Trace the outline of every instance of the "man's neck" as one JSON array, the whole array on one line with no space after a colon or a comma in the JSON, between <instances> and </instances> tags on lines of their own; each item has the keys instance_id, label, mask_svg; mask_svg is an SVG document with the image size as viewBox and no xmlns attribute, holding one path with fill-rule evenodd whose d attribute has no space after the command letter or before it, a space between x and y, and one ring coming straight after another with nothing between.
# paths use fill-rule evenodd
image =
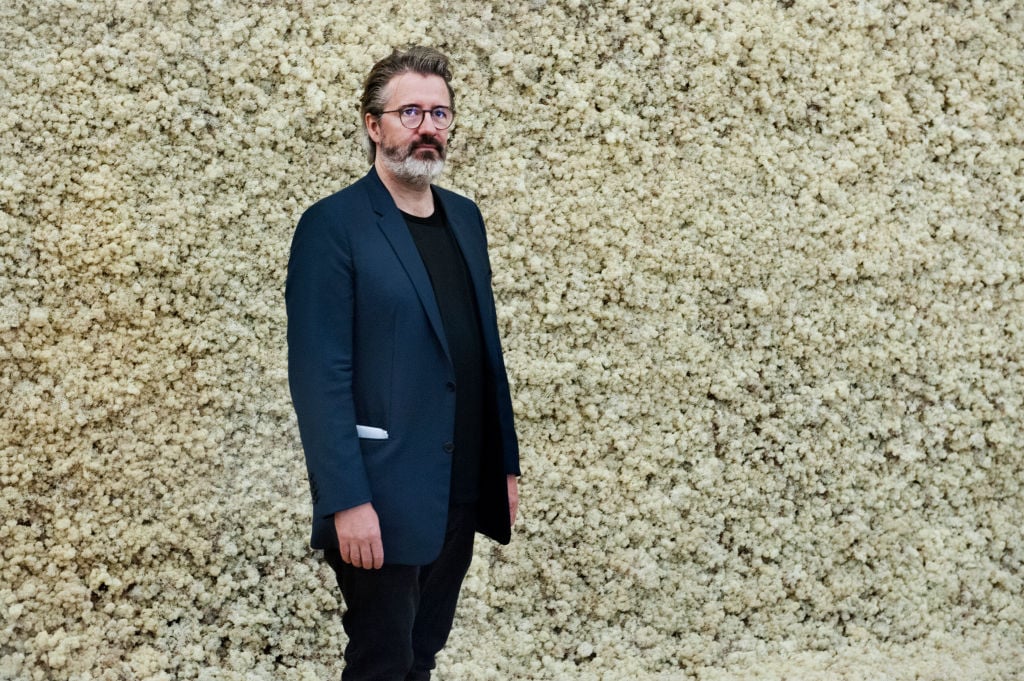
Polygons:
<instances>
[{"instance_id":1,"label":"man's neck","mask_svg":"<svg viewBox=\"0 0 1024 681\"><path fill-rule=\"evenodd\" d=\"M379 161L375 166L379 177L400 210L406 213L419 217L428 217L434 213L434 201L429 182L422 185L412 185L393 176Z\"/></svg>"}]
</instances>

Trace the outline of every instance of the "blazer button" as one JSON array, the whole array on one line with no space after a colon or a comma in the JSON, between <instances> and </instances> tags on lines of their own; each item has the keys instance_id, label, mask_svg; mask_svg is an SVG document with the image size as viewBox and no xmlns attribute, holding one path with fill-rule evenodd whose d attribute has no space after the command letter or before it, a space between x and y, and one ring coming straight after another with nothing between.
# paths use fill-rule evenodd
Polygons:
<instances>
[{"instance_id":1,"label":"blazer button","mask_svg":"<svg viewBox=\"0 0 1024 681\"><path fill-rule=\"evenodd\" d=\"M445 452L450 454L454 452L455 447L453 442L446 442L443 446L443 448Z\"/></svg>"},{"instance_id":2,"label":"blazer button","mask_svg":"<svg viewBox=\"0 0 1024 681\"><path fill-rule=\"evenodd\" d=\"M455 392L456 388L456 384L452 381L448 381L446 384L446 388L448 392Z\"/></svg>"}]
</instances>

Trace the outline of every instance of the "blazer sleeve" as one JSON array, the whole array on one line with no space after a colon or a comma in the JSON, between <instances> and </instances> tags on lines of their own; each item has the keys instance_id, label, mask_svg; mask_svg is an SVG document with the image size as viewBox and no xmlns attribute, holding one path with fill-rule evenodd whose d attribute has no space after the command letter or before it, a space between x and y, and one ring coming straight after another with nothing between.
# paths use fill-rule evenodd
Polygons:
<instances>
[{"instance_id":1,"label":"blazer sleeve","mask_svg":"<svg viewBox=\"0 0 1024 681\"><path fill-rule=\"evenodd\" d=\"M338 202L325 199L309 208L300 219L293 237L285 287L289 385L303 446L315 517L327 517L339 511L372 501L371 490L361 454L356 428L355 405L352 388L353 351L354 289L352 253L345 222L348 217Z\"/></svg>"}]
</instances>

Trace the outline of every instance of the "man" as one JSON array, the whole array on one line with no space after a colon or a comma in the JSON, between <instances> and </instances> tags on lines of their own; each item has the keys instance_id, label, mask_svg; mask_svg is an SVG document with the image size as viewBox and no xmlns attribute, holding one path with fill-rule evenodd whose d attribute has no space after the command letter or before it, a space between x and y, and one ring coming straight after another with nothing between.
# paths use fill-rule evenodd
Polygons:
<instances>
[{"instance_id":1,"label":"man","mask_svg":"<svg viewBox=\"0 0 1024 681\"><path fill-rule=\"evenodd\" d=\"M361 111L371 171L355 183L309 208L301 217L293 239L286 286L290 386L304 450L313 503L312 547L320 549L335 572L347 607L342 621L348 637L342 681L427 679L450 632L459 590L470 563L476 530L508 544L518 505L518 453L508 381L500 347L483 219L471 200L432 185L444 166L455 108L448 58L432 48L415 47L394 53L374 65L365 83Z\"/></svg>"}]
</instances>

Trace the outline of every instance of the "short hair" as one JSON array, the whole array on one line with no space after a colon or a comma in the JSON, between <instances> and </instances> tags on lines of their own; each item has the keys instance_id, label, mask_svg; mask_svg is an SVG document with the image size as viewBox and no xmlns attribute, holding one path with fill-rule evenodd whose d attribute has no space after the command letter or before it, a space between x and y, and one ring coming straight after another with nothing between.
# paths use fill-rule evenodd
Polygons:
<instances>
[{"instance_id":1,"label":"short hair","mask_svg":"<svg viewBox=\"0 0 1024 681\"><path fill-rule=\"evenodd\" d=\"M451 108L455 107L455 97L451 82L452 76L448 57L437 49L424 46L411 46L404 50L395 49L391 54L375 64L366 78L360 104L360 117L363 128L363 140L369 161L373 164L376 154L376 144L370 139L366 125L366 113L378 116L382 115L389 93L388 86L394 77L406 73L415 73L426 76L435 75L440 77L444 80L448 90Z\"/></svg>"}]
</instances>

